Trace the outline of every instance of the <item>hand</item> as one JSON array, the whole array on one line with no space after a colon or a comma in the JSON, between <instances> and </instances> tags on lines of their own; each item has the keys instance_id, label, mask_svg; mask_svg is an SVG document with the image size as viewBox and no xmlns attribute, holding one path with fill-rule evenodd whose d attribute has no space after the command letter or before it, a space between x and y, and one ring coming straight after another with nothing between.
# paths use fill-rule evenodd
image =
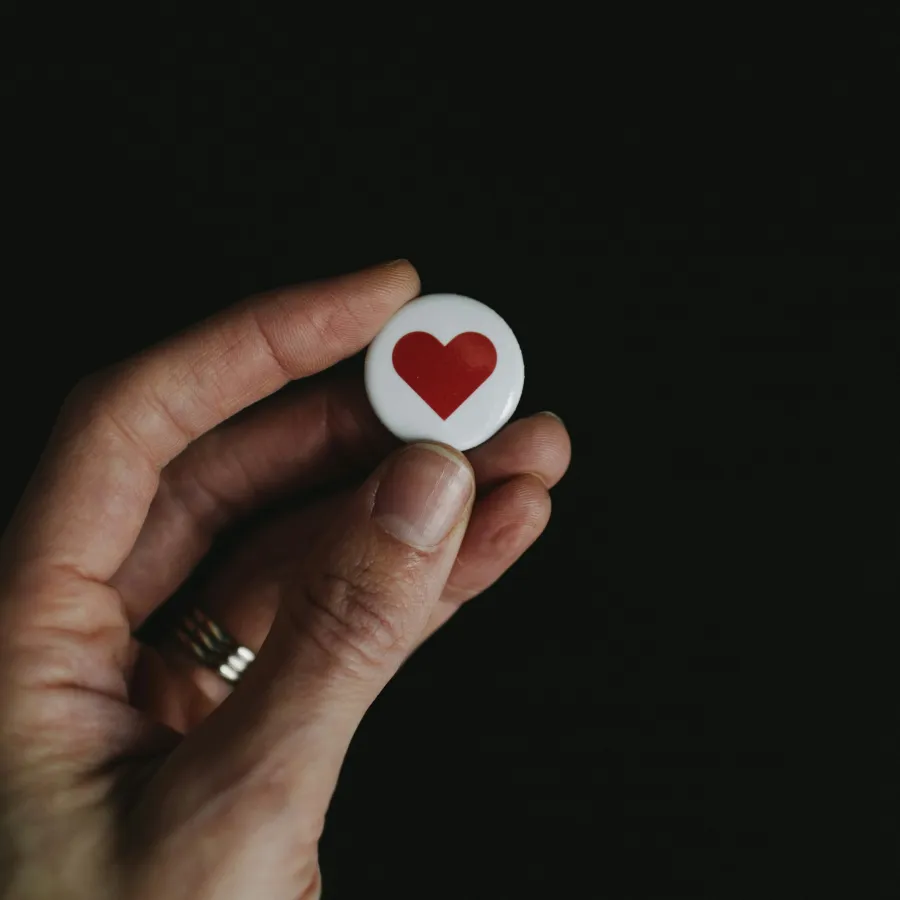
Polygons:
<instances>
[{"instance_id":1,"label":"hand","mask_svg":"<svg viewBox=\"0 0 900 900\"><path fill-rule=\"evenodd\" d=\"M465 457L444 447L418 445L398 449L371 414L359 383L331 379L274 393L363 349L397 308L418 294L418 279L411 265L401 261L352 276L255 298L79 386L66 403L50 444L3 540L0 580L0 896L12 898L162 898L317 898L321 892L316 847L342 760L362 715L408 654L465 602L497 579L545 528L550 512L548 490L568 467L569 445L564 426L548 414L520 420ZM138 645L131 633L184 582L223 528L274 499L316 489L320 499L264 519L211 581L197 604L259 655L233 693L221 676L181 656ZM355 479L360 486L320 493Z\"/></svg>"}]
</instances>

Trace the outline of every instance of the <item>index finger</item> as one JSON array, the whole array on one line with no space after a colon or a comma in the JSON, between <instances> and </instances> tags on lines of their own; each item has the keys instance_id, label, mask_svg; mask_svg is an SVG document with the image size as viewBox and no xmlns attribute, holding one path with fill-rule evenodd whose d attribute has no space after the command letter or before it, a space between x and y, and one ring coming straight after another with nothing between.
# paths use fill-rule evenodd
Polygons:
<instances>
[{"instance_id":1,"label":"index finger","mask_svg":"<svg viewBox=\"0 0 900 900\"><path fill-rule=\"evenodd\" d=\"M92 379L72 396L11 528L17 564L36 562L60 566L92 580L107 581L121 565L135 541L158 486L160 470L196 438L224 420L294 380L322 370L364 348L394 312L418 293L419 281L414 267L402 260L349 276L274 292L244 302L116 367L111 374Z\"/></svg>"}]
</instances>

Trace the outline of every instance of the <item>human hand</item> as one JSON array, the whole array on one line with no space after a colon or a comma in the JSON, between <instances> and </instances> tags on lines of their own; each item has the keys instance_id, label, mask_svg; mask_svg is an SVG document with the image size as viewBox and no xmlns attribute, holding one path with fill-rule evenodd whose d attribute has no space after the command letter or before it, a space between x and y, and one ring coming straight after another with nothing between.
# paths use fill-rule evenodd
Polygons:
<instances>
[{"instance_id":1,"label":"human hand","mask_svg":"<svg viewBox=\"0 0 900 900\"><path fill-rule=\"evenodd\" d=\"M320 897L317 843L342 761L361 716L412 650L464 603L496 580L544 529L550 514L549 490L569 465L569 438L559 420L543 414L517 421L465 457L446 448L420 444L401 449L373 417L359 382L324 378L247 407L365 347L395 310L418 294L418 277L409 263L399 262L349 276L252 299L80 385L66 403L46 452L3 539L0 578L0 898L232 899L253 896L289 900ZM259 656L234 692L218 674L184 657L137 644L131 633L187 579L224 527L284 495L315 490L318 499L264 517L208 584L197 604Z\"/></svg>"}]
</instances>

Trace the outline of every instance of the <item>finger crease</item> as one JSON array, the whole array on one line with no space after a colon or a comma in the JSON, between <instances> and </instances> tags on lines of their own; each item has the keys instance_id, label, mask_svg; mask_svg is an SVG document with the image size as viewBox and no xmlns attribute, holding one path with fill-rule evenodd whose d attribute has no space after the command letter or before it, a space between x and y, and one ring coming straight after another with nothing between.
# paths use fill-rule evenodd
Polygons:
<instances>
[{"instance_id":1,"label":"finger crease","mask_svg":"<svg viewBox=\"0 0 900 900\"><path fill-rule=\"evenodd\" d=\"M288 365L283 359L281 354L276 348L275 343L263 322L259 309L250 306L248 312L262 343L263 348L276 367L278 372L285 382L293 381L295 377Z\"/></svg>"}]
</instances>

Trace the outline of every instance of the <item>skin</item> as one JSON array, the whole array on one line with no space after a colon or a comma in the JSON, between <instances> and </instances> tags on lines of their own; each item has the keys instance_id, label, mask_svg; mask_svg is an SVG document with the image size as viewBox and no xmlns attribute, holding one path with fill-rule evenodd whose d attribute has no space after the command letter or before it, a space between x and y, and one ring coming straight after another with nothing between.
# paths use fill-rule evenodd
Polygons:
<instances>
[{"instance_id":1,"label":"skin","mask_svg":"<svg viewBox=\"0 0 900 900\"><path fill-rule=\"evenodd\" d=\"M265 898L291 900L321 896L317 845L343 758L363 714L406 657L460 607L500 577L539 536L551 516L549 491L569 466L570 444L563 423L547 413L519 420L464 457L444 449L471 470L474 488L447 535L436 546L410 546L378 524L376 496L403 452L373 417L358 381L327 377L302 381L363 349L393 313L420 291L417 273L404 260L331 281L287 289L249 300L79 385L70 398L0 547L0 898ZM186 579L223 529L253 513L255 525L207 584L197 604L259 655L236 690L182 654L140 645L131 635ZM267 512L272 501L287 496L297 500Z\"/></svg>"}]
</instances>

